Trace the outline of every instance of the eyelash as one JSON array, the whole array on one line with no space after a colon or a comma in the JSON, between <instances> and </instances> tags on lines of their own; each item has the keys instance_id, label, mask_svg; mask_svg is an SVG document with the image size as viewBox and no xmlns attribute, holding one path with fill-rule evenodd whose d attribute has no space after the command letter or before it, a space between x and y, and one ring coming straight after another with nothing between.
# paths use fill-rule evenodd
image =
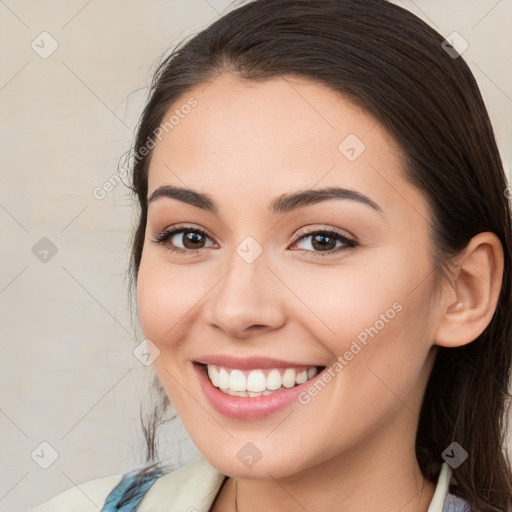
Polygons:
<instances>
[{"instance_id":1,"label":"eyelash","mask_svg":"<svg viewBox=\"0 0 512 512\"><path fill-rule=\"evenodd\" d=\"M334 228L309 231L301 230L293 240L293 244L304 238L320 234L327 235L340 241L345 244L344 248L338 248L327 251L313 251L306 249L295 249L307 253L311 253L316 257L323 257L332 255L336 253L347 252L356 248L360 244L353 240L348 238L339 231ZM152 240L155 244L163 245L176 234L187 232L193 232L208 238L211 238L204 230L190 226L177 227L169 228L154 236ZM196 254L202 249L185 249L178 247L174 247L168 246L167 249L172 252L189 254L190 255Z\"/></svg>"}]
</instances>

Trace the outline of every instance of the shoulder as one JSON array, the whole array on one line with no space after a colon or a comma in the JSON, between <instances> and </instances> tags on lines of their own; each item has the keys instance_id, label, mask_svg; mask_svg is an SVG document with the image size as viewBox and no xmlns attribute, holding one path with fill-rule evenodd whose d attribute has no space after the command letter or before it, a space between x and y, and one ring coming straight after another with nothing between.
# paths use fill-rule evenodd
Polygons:
<instances>
[{"instance_id":1,"label":"shoulder","mask_svg":"<svg viewBox=\"0 0 512 512\"><path fill-rule=\"evenodd\" d=\"M209 510L220 487L227 477L212 466L202 455L200 458L170 473L163 475L156 480L142 500L138 512L181 512L185 510Z\"/></svg>"},{"instance_id":2,"label":"shoulder","mask_svg":"<svg viewBox=\"0 0 512 512\"><path fill-rule=\"evenodd\" d=\"M136 509L141 512L170 512L188 510L192 503L199 511L209 506L215 497L217 491L226 477L210 465L203 456L199 459L179 468L167 472L159 463L122 474L91 480L62 492L30 512L92 512L131 511Z\"/></svg>"},{"instance_id":3,"label":"shoulder","mask_svg":"<svg viewBox=\"0 0 512 512\"><path fill-rule=\"evenodd\" d=\"M109 494L119 483L122 479L123 475L119 474L96 479L90 480L68 489L51 498L51 499L31 510L31 512L68 512L72 510L75 512L98 512L104 504L106 498Z\"/></svg>"}]
</instances>

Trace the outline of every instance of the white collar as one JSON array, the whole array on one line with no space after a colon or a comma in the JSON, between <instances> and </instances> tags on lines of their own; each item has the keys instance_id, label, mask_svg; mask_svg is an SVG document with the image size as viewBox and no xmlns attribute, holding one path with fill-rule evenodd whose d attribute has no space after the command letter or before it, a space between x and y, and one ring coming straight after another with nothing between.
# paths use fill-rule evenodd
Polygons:
<instances>
[{"instance_id":1,"label":"white collar","mask_svg":"<svg viewBox=\"0 0 512 512\"><path fill-rule=\"evenodd\" d=\"M208 512L216 496L218 491L226 476L211 466L202 455L198 460L188 464L157 479L146 494L138 507L138 512L181 512L194 509L198 512ZM441 512L448 492L452 474L450 466L445 462L443 462L435 491L427 512Z\"/></svg>"}]
</instances>

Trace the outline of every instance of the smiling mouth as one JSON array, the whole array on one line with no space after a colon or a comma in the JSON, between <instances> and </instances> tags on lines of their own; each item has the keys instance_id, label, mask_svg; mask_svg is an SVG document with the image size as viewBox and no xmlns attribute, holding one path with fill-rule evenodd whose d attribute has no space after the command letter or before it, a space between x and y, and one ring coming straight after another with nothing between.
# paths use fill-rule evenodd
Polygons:
<instances>
[{"instance_id":1,"label":"smiling mouth","mask_svg":"<svg viewBox=\"0 0 512 512\"><path fill-rule=\"evenodd\" d=\"M256 397L268 395L298 386L313 378L325 368L325 366L317 366L264 368L259 369L245 370L210 364L196 363L202 367L212 385L224 393L232 396L247 397Z\"/></svg>"}]
</instances>

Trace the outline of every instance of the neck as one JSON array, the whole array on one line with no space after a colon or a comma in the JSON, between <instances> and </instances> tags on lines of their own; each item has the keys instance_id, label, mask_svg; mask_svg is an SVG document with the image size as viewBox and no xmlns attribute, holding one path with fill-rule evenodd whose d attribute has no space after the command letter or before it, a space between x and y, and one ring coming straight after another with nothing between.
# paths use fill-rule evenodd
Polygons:
<instances>
[{"instance_id":1,"label":"neck","mask_svg":"<svg viewBox=\"0 0 512 512\"><path fill-rule=\"evenodd\" d=\"M317 465L287 476L266 479L228 478L211 511L216 512L254 512L263 510L285 512L304 510L311 512L323 512L327 510L341 510L345 512L359 512L363 510L378 510L382 512L426 512L432 499L436 485L423 478L415 456L414 443L396 443L388 450L382 450L382 438L380 444L367 440L357 444L365 446L364 454L350 450Z\"/></svg>"},{"instance_id":2,"label":"neck","mask_svg":"<svg viewBox=\"0 0 512 512\"><path fill-rule=\"evenodd\" d=\"M237 489L238 512L253 512L260 510L287 512L302 510L317 512L328 510L341 510L345 512L359 512L363 510L379 510L383 512L427 512L436 486L423 478L418 468L414 473L409 466L381 465L382 472L378 467L361 467L343 472L333 470L332 464L323 465L321 470L309 470L292 477L268 480L256 480L240 479L235 482Z\"/></svg>"}]
</instances>

